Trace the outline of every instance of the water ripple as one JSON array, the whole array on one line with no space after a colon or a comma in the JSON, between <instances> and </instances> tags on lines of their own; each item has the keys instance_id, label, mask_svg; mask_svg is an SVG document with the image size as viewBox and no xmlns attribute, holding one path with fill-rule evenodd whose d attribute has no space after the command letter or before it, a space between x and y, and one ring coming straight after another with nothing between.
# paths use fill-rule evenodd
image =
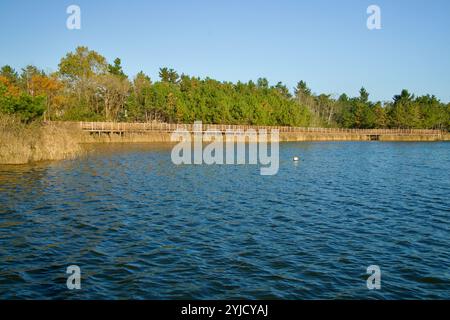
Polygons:
<instances>
[{"instance_id":1,"label":"water ripple","mask_svg":"<svg viewBox=\"0 0 450 320\"><path fill-rule=\"evenodd\" d=\"M280 148L280 172L274 177L263 177L256 166L174 166L170 160L170 148L163 145L103 145L80 160L24 166L0 166L0 298L53 299L243 299L341 299L350 298L381 299L450 299L450 200L450 145L445 143L303 143L283 143ZM382 268L382 291L370 291L365 287L366 267L374 263ZM74 263L82 268L82 291L66 290L66 267ZM289 160L300 154L303 162L295 165Z\"/></svg>"}]
</instances>

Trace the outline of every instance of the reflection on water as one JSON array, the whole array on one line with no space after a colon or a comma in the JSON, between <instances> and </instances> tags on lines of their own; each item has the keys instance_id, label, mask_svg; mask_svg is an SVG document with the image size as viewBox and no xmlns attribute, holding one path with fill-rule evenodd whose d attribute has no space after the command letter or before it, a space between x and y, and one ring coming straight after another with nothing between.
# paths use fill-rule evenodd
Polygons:
<instances>
[{"instance_id":1,"label":"reflection on water","mask_svg":"<svg viewBox=\"0 0 450 320\"><path fill-rule=\"evenodd\" d=\"M280 170L276 176L260 176L258 166L174 166L170 159L170 146L162 144L115 144L91 146L88 154L81 159L24 166L0 166L0 298L114 298L201 298L276 298L295 299L308 298L450 298L450 199L450 143L393 143L337 142L307 143L283 143L280 147ZM382 272L382 291L369 291L366 287L366 267L373 264L380 265ZM82 272L82 291L66 290L66 267L72 264L80 265ZM299 163L291 162L294 155L302 157Z\"/></svg>"}]
</instances>

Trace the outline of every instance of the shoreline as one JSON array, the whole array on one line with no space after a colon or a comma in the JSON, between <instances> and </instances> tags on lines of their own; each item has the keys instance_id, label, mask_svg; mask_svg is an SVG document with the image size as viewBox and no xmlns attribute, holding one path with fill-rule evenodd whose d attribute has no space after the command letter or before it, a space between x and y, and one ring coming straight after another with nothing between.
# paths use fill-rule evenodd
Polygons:
<instances>
[{"instance_id":1,"label":"shoreline","mask_svg":"<svg viewBox=\"0 0 450 320\"><path fill-rule=\"evenodd\" d=\"M106 142L173 142L170 135L175 132L183 134L212 134L213 136L233 134L239 141L243 139L255 141L255 137L266 132L270 141L272 131L277 130L279 141L293 142L298 141L450 141L450 132L441 130L421 129L362 129L328 128L298 127L275 126L232 125L210 124L203 124L199 121L192 124L158 123L136 123L114 122L51 122L69 130L79 130L90 134L90 138Z\"/></svg>"},{"instance_id":2,"label":"shoreline","mask_svg":"<svg viewBox=\"0 0 450 320\"><path fill-rule=\"evenodd\" d=\"M383 142L445 142L450 141L450 134L440 136L418 135L380 135L377 140L372 139L370 136L358 134L316 134L280 133L279 142L307 142L334 141L338 142L353 141L363 141L372 142L376 141ZM88 134L84 142L82 143L176 143L176 141L171 141L171 133L145 133L143 134L135 133L122 134L124 135L114 134ZM270 141L270 136L268 138Z\"/></svg>"},{"instance_id":3,"label":"shoreline","mask_svg":"<svg viewBox=\"0 0 450 320\"><path fill-rule=\"evenodd\" d=\"M171 138L172 133L179 125L156 124L164 129L142 131L120 129L122 130L83 130L80 122L52 122L39 125L22 125L12 118L3 122L0 131L0 165L17 165L78 158L85 153L84 145L103 143L153 143L176 144ZM420 134L415 134L413 130L404 132L393 130L360 130L303 128L304 132L288 132L301 128L275 127L280 129L278 142L293 142L360 141L399 142L439 142L450 141L450 133L421 130L417 130ZM257 142L257 139L242 135L238 135L235 141L243 142ZM244 132L249 129L260 130L262 127L250 126L233 126L237 128L242 128ZM222 127L221 131L224 135L223 127L231 127L231 126L212 125L216 128ZM110 123L111 126L127 126L123 124ZM128 124L131 128L139 124ZM266 137L271 140L270 133ZM150 124L140 124L148 126Z\"/></svg>"}]
</instances>

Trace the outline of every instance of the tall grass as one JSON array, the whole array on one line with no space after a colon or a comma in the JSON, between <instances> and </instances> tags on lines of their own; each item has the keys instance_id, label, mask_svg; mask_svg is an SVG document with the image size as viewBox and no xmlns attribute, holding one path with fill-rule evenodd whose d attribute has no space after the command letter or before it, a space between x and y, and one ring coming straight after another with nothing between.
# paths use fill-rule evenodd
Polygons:
<instances>
[{"instance_id":1,"label":"tall grass","mask_svg":"<svg viewBox=\"0 0 450 320\"><path fill-rule=\"evenodd\" d=\"M59 160L73 158L83 153L83 150L79 143L83 141L83 135L81 131L77 130L71 130L55 125L44 125L40 122L36 122L29 124L22 123L17 117L0 114L0 164L22 164L39 161L50 160Z\"/></svg>"}]
</instances>

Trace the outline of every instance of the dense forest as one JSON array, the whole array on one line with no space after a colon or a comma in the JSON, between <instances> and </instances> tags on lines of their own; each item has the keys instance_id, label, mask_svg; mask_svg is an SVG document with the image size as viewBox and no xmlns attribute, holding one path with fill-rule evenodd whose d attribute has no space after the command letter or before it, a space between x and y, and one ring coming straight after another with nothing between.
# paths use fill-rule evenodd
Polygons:
<instances>
[{"instance_id":1,"label":"dense forest","mask_svg":"<svg viewBox=\"0 0 450 320\"><path fill-rule=\"evenodd\" d=\"M369 93L362 87L358 97L349 97L344 94L336 98L328 94L314 94L304 81L300 81L292 93L281 81L275 85L270 85L267 79L263 78L245 83L220 82L209 78L202 79L178 73L174 69L160 68L159 81L153 81L141 71L132 80L122 71L121 61L118 57L110 64L102 55L85 47L79 47L61 59L56 72L48 74L34 66L27 66L18 72L8 65L2 67L0 71L0 113L15 114L25 123L40 119L63 120L154 121L185 123L201 120L205 123L271 125L359 128L417 128L450 129L450 103L444 104L434 96L426 95L417 97L405 90L388 102L373 102L369 100Z\"/></svg>"}]
</instances>

